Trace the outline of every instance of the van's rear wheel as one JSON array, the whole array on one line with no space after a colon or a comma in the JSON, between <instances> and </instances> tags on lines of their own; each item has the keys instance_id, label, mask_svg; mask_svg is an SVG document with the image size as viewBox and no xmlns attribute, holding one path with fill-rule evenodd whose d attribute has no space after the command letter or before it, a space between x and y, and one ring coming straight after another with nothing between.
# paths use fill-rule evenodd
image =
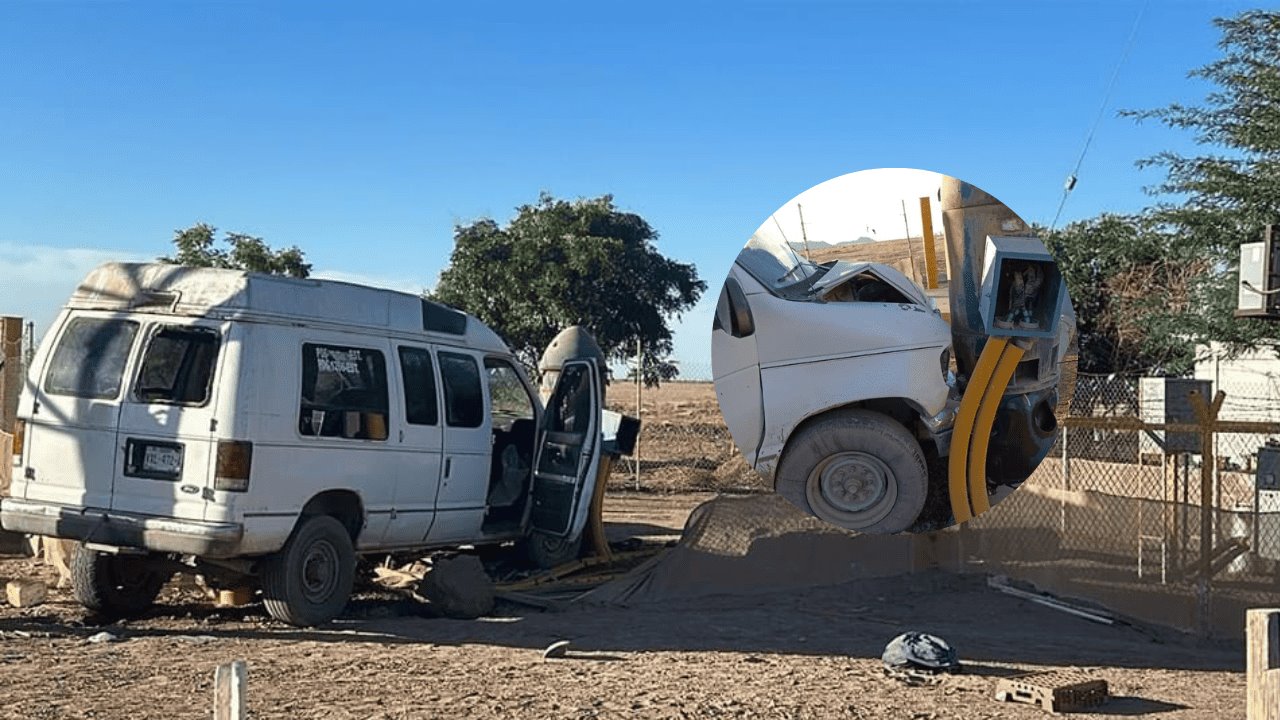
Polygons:
<instances>
[{"instance_id":1,"label":"van's rear wheel","mask_svg":"<svg viewBox=\"0 0 1280 720\"><path fill-rule=\"evenodd\" d=\"M265 559L262 566L262 592L265 607L272 617L289 624L304 627L325 623L340 614L347 604L354 582L356 560L353 545L347 529L340 521L330 516L314 516L304 518L281 551Z\"/></svg>"},{"instance_id":2,"label":"van's rear wheel","mask_svg":"<svg viewBox=\"0 0 1280 720\"><path fill-rule=\"evenodd\" d=\"M90 611L108 617L119 618L136 616L152 606L161 589L172 574L161 569L161 565L148 555L118 555L92 550L78 543L73 550L70 565L73 595L80 604Z\"/></svg>"},{"instance_id":3,"label":"van's rear wheel","mask_svg":"<svg viewBox=\"0 0 1280 720\"><path fill-rule=\"evenodd\" d=\"M797 432L789 441L777 471L777 491L798 507L825 521L846 529L869 533L895 533L910 529L923 509L928 492L928 474L925 459L919 443L901 424L880 413L864 410L845 410L816 420Z\"/></svg>"}]
</instances>

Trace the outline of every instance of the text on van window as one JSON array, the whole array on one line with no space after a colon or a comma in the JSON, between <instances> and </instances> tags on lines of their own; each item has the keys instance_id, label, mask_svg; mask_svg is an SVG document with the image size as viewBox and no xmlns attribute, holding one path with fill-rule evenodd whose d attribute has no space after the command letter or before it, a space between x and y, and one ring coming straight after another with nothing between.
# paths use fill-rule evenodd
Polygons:
<instances>
[{"instance_id":1,"label":"text on van window","mask_svg":"<svg viewBox=\"0 0 1280 720\"><path fill-rule=\"evenodd\" d=\"M385 356L378 350L313 344L307 343L302 348L302 385L298 431L304 436L335 437L352 439L385 440L388 434L388 397Z\"/></svg>"}]
</instances>

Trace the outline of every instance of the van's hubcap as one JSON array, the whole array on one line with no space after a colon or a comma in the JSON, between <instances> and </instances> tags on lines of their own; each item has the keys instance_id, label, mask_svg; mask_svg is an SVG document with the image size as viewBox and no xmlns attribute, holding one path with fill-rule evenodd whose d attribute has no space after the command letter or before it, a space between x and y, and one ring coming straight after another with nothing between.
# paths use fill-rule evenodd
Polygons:
<instances>
[{"instance_id":1,"label":"van's hubcap","mask_svg":"<svg viewBox=\"0 0 1280 720\"><path fill-rule=\"evenodd\" d=\"M811 507L820 518L849 529L860 529L871 525L883 518L892 508L897 496L896 480L890 468L877 457L864 452L848 451L832 454L817 464L810 473L806 486L806 494Z\"/></svg>"},{"instance_id":2,"label":"van's hubcap","mask_svg":"<svg viewBox=\"0 0 1280 720\"><path fill-rule=\"evenodd\" d=\"M327 601L335 591L338 583L338 574L339 563L337 549L328 541L317 541L309 547L302 563L302 576L304 593L308 601L319 603Z\"/></svg>"}]
</instances>

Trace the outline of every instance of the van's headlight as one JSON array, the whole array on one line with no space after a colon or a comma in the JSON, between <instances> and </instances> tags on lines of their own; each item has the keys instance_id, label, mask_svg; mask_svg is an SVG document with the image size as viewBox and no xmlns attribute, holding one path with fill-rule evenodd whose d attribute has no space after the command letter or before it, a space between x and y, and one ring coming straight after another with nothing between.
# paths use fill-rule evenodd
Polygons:
<instances>
[{"instance_id":1,"label":"van's headlight","mask_svg":"<svg viewBox=\"0 0 1280 720\"><path fill-rule=\"evenodd\" d=\"M236 441L224 440L218 442L214 490L243 492L248 491L252 460L252 443L247 441Z\"/></svg>"}]
</instances>

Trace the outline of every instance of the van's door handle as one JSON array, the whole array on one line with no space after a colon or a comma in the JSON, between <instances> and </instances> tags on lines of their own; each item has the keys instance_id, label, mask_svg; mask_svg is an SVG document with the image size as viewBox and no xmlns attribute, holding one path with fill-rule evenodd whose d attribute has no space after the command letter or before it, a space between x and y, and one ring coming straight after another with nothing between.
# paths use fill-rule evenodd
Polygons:
<instances>
[{"instance_id":1,"label":"van's door handle","mask_svg":"<svg viewBox=\"0 0 1280 720\"><path fill-rule=\"evenodd\" d=\"M448 479L450 474L451 468L451 457L445 457L444 474L444 478Z\"/></svg>"}]
</instances>

